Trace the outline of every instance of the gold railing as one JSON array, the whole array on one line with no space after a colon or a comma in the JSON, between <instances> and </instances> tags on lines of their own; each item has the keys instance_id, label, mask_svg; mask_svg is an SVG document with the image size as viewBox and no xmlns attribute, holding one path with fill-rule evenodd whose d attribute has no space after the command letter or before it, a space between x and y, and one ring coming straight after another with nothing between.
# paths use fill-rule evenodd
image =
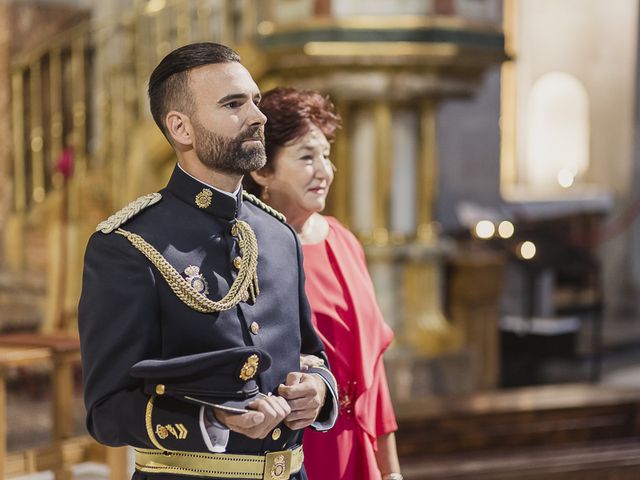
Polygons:
<instances>
[{"instance_id":1,"label":"gold railing","mask_svg":"<svg viewBox=\"0 0 640 480\"><path fill-rule=\"evenodd\" d=\"M152 131L139 130L142 124L151 124L153 135L159 136L148 115L146 88L150 71L164 55L177 46L194 41L216 41L234 46L263 88L279 84L306 86L295 77L303 71L298 62L303 60L314 82L305 85L327 91L336 102L345 122L334 149L334 159L338 167L329 210L349 225L366 245L369 262L381 295L387 317L405 343L433 355L456 350L461 336L449 329L440 311L441 269L445 250L439 242L434 217L437 184L436 107L439 96L473 91L480 71L501 56L491 49L478 59L477 49L468 51L453 42L434 49L425 42L407 50L407 42L386 42L394 48L376 52L379 42L370 42L369 49L355 41L348 43L356 49L348 52L355 64L344 64L343 43L333 41L320 57L331 58L336 62L313 64L319 57L301 46L256 50L252 37L260 32L261 40L292 28L291 21L272 17L279 2L264 0L136 0L132 10L106 23L81 25L14 63L13 72L14 215L25 215L57 193L62 199L61 208L55 210L60 225L49 238L49 251L55 250L49 280L47 318L72 318L76 307L81 273L83 242L99 218L89 218L92 197L105 214L134 197L126 186L156 174L154 162L148 161ZM345 30L366 28L381 31L441 28L478 34L499 32L495 25L477 26L452 15L444 19L422 16L372 19L323 16L310 7L308 23L301 26L302 33L331 26ZM74 151L75 175L66 178L54 168L62 152ZM383 91L374 86L365 93L365 78L373 72L401 87ZM409 115L407 142L398 132L394 115ZM410 190L394 182L394 173L410 168ZM460 73L460 66L470 66L469 78L447 78L446 65ZM134 147L144 145L145 161L138 163L134 174ZM315 5L330 13L330 2L318 0ZM326 73L342 71L339 85ZM435 88L451 80L438 95ZM412 159L409 163L398 164L399 157ZM400 52L397 63L387 63ZM378 65L370 59L380 56ZM166 141L158 140L170 152ZM405 145L398 155L397 145Z\"/></svg>"},{"instance_id":2,"label":"gold railing","mask_svg":"<svg viewBox=\"0 0 640 480\"><path fill-rule=\"evenodd\" d=\"M81 182L89 171L97 167L110 178L111 185L110 198L116 200L125 174L131 129L148 114L146 87L149 73L164 55L178 46L195 41L214 41L234 45L241 43L255 31L255 19L248 4L254 0L198 1L176 0L135 1L130 11L100 25L86 22L60 34L40 47L14 60L12 67L12 90L13 158L12 179L14 187L13 212L24 213L43 203L52 191L62 188L66 178L57 166L63 150L73 151L74 169L73 182ZM77 198L70 192L69 214L78 215Z\"/></svg>"},{"instance_id":3,"label":"gold railing","mask_svg":"<svg viewBox=\"0 0 640 480\"><path fill-rule=\"evenodd\" d=\"M30 268L29 259L35 247L29 241L35 230L46 246L46 252L37 252L36 258L46 257L47 281L47 297L43 330L73 328L80 284L84 244L96 221L129 199L132 193L127 187L131 173L130 163L133 146L148 141L145 133L135 133L141 124L151 123L146 94L148 77L152 69L167 52L181 45L196 41L213 41L241 47L254 33L257 20L251 5L255 0L133 0L130 10L106 21L85 21L13 60L11 70L12 160L11 177L13 197L5 235L5 255L9 268L20 271ZM159 135L154 126L151 132Z\"/></svg>"},{"instance_id":4,"label":"gold railing","mask_svg":"<svg viewBox=\"0 0 640 480\"><path fill-rule=\"evenodd\" d=\"M84 24L71 30L47 45L15 60L12 67L12 96L14 211L22 213L43 202L50 191L62 184L61 173L56 171L56 164L64 147L74 147L77 153L77 169L82 170L85 159L84 150L86 135L86 51L84 47L89 33L88 25Z\"/></svg>"}]
</instances>

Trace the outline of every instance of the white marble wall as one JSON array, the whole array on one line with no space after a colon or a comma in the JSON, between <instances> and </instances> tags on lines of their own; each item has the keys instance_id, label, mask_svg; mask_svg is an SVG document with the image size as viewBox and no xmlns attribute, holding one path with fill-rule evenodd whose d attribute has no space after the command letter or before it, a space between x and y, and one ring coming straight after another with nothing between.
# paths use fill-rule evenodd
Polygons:
<instances>
[{"instance_id":1,"label":"white marble wall","mask_svg":"<svg viewBox=\"0 0 640 480\"><path fill-rule=\"evenodd\" d=\"M527 162L527 152L531 150L529 136L533 105L531 100L536 82L551 71L570 75L586 89L589 109L590 152L589 167L582 181L609 188L619 195L627 194L631 188L633 123L634 95L636 40L638 28L638 1L632 0L619 2L604 0L521 0L517 2L519 10L516 26L517 76L517 122L517 161L521 166Z\"/></svg>"}]
</instances>

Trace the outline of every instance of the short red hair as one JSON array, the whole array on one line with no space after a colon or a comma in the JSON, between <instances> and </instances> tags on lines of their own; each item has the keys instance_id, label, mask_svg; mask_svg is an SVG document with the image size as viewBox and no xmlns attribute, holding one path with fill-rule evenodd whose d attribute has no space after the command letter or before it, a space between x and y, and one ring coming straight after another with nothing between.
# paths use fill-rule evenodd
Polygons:
<instances>
[{"instance_id":1,"label":"short red hair","mask_svg":"<svg viewBox=\"0 0 640 480\"><path fill-rule=\"evenodd\" d=\"M329 142L333 142L341 122L334 105L328 98L316 91L310 90L304 90L288 87L279 87L264 93L258 108L267 116L267 122L265 126L265 147L267 160L264 168L273 170L273 162L278 149L284 147L290 142L303 136L307 133L312 125L316 126L325 136ZM249 174L244 176L244 186L247 191L256 195L260 195L260 186L255 183Z\"/></svg>"}]
</instances>

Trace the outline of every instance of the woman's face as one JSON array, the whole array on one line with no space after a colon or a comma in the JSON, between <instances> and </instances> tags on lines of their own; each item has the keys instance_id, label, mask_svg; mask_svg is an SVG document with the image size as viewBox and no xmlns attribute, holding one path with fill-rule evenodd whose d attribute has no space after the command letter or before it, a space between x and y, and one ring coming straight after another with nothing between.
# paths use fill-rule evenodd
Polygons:
<instances>
[{"instance_id":1,"label":"woman's face","mask_svg":"<svg viewBox=\"0 0 640 480\"><path fill-rule=\"evenodd\" d=\"M325 135L313 124L306 134L292 141L277 151L273 160L273 169L268 182L268 202L289 217L295 217L308 215L322 211L325 207L326 197L334 177L333 166L329 159L330 145Z\"/></svg>"}]
</instances>

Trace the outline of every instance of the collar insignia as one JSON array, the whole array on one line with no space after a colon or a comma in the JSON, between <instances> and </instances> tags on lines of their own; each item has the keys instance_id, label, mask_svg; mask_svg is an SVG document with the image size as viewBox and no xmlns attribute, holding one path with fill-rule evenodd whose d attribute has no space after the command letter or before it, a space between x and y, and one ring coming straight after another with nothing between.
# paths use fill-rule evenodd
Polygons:
<instances>
[{"instance_id":1,"label":"collar insignia","mask_svg":"<svg viewBox=\"0 0 640 480\"><path fill-rule=\"evenodd\" d=\"M209 292L207 283L204 277L200 272L199 267L191 265L187 267L184 271L185 276L187 281L194 290L206 296Z\"/></svg>"},{"instance_id":2,"label":"collar insignia","mask_svg":"<svg viewBox=\"0 0 640 480\"><path fill-rule=\"evenodd\" d=\"M195 196L195 202L198 207L202 209L206 209L211 205L213 193L210 189L205 188Z\"/></svg>"}]
</instances>

